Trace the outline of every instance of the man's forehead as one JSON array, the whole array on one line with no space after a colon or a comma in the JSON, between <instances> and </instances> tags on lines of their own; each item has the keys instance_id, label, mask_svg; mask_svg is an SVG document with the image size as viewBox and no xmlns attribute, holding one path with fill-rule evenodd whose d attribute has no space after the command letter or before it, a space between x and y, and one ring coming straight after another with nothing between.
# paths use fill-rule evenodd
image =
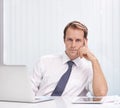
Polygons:
<instances>
[{"instance_id":1,"label":"man's forehead","mask_svg":"<svg viewBox=\"0 0 120 108\"><path fill-rule=\"evenodd\" d=\"M84 32L81 30L74 29L76 30L72 29L68 29L68 31L66 33L66 37L70 37L73 38L71 37L83 38L84 36Z\"/></svg>"}]
</instances>

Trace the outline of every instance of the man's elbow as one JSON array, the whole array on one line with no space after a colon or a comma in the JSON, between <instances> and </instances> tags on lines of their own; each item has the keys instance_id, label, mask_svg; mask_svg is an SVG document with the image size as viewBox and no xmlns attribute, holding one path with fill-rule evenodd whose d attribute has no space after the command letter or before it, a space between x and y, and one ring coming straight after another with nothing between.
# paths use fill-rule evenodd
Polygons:
<instances>
[{"instance_id":1,"label":"man's elbow","mask_svg":"<svg viewBox=\"0 0 120 108\"><path fill-rule=\"evenodd\" d=\"M99 90L96 92L94 92L94 95L97 96L106 96L108 91L108 89L104 89L106 90Z\"/></svg>"},{"instance_id":2,"label":"man's elbow","mask_svg":"<svg viewBox=\"0 0 120 108\"><path fill-rule=\"evenodd\" d=\"M106 96L107 94L107 90L102 90L104 91L100 91L100 96Z\"/></svg>"}]
</instances>

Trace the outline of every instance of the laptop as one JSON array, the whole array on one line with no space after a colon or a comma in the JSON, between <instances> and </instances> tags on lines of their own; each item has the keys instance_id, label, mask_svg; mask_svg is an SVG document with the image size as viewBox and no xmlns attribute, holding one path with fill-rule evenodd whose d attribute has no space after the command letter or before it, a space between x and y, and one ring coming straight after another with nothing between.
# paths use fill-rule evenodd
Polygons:
<instances>
[{"instance_id":1,"label":"laptop","mask_svg":"<svg viewBox=\"0 0 120 108\"><path fill-rule=\"evenodd\" d=\"M31 84L30 79L30 74L29 76L30 72L28 70L27 66L23 65L0 65L0 101L7 101L24 102L41 102L46 101L53 100L53 97L47 96L45 96L35 97L34 93L33 93Z\"/></svg>"}]
</instances>

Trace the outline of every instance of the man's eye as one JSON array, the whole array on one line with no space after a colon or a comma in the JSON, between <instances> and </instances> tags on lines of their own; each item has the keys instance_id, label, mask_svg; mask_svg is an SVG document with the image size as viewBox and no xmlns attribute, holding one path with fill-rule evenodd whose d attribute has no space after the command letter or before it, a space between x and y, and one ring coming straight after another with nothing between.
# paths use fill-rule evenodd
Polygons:
<instances>
[{"instance_id":1,"label":"man's eye","mask_svg":"<svg viewBox=\"0 0 120 108\"><path fill-rule=\"evenodd\" d=\"M78 39L77 38L76 42L80 42L82 40Z\"/></svg>"},{"instance_id":2,"label":"man's eye","mask_svg":"<svg viewBox=\"0 0 120 108\"><path fill-rule=\"evenodd\" d=\"M71 41L73 40L69 38L69 39L66 40Z\"/></svg>"}]
</instances>

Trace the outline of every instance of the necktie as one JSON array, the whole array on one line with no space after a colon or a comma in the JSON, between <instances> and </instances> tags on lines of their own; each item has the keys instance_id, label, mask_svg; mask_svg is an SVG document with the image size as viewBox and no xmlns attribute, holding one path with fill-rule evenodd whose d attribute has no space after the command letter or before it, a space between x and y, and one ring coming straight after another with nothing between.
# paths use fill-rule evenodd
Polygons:
<instances>
[{"instance_id":1,"label":"necktie","mask_svg":"<svg viewBox=\"0 0 120 108\"><path fill-rule=\"evenodd\" d=\"M51 96L61 96L64 90L69 78L70 74L71 74L72 66L74 63L75 62L69 61L67 62L68 66L68 70L63 74L58 83Z\"/></svg>"}]
</instances>

